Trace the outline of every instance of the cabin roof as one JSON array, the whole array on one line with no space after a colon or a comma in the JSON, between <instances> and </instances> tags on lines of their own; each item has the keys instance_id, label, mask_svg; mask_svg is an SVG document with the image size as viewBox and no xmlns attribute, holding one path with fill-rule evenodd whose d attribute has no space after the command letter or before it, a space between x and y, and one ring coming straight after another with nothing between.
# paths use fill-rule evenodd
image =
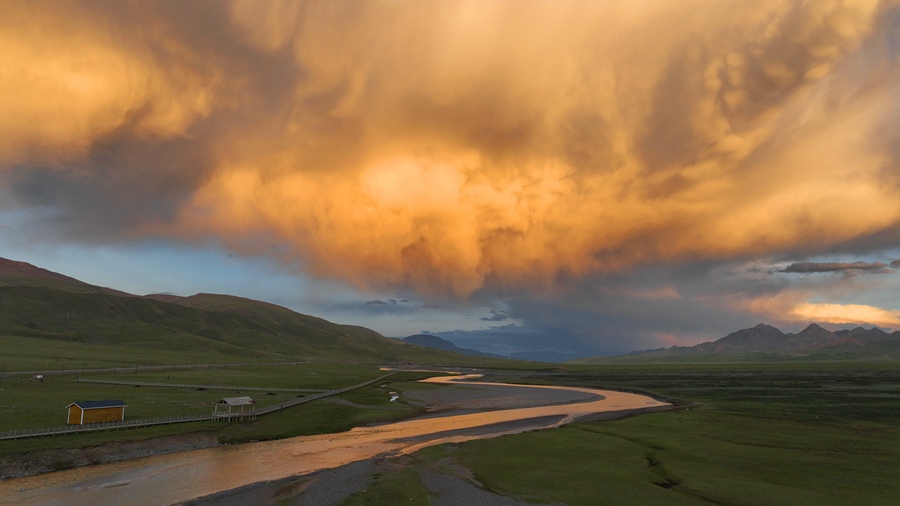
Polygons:
<instances>
[{"instance_id":1,"label":"cabin roof","mask_svg":"<svg viewBox=\"0 0 900 506\"><path fill-rule=\"evenodd\" d=\"M95 401L90 400L86 401L77 401L66 406L68 408L74 405L79 407L82 409L91 409L115 407L124 407L128 405L120 400L105 400Z\"/></svg>"},{"instance_id":2,"label":"cabin roof","mask_svg":"<svg viewBox=\"0 0 900 506\"><path fill-rule=\"evenodd\" d=\"M245 396L243 397L233 397L223 398L218 401L217 400L217 404L225 404L231 406L236 406L251 405L256 403L251 397Z\"/></svg>"}]
</instances>

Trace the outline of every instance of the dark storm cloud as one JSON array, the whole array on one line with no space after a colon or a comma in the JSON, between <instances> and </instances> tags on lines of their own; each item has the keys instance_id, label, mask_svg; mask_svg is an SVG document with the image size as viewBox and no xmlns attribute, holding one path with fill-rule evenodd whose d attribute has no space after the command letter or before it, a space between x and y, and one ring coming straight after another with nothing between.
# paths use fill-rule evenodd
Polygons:
<instances>
[{"instance_id":1,"label":"dark storm cloud","mask_svg":"<svg viewBox=\"0 0 900 506\"><path fill-rule=\"evenodd\" d=\"M422 309L412 303L391 299L384 300L380 299L373 299L364 302L356 301L326 302L318 302L316 307L321 310L330 313L334 313L346 315L379 316L406 316L413 315Z\"/></svg>"},{"instance_id":2,"label":"dark storm cloud","mask_svg":"<svg viewBox=\"0 0 900 506\"><path fill-rule=\"evenodd\" d=\"M881 274L894 272L887 264L879 262L870 263L860 261L851 263L817 262L799 262L791 264L778 271L778 272L807 274L814 273L830 273L839 272L847 274L852 273L868 273Z\"/></svg>"},{"instance_id":3,"label":"dark storm cloud","mask_svg":"<svg viewBox=\"0 0 900 506\"><path fill-rule=\"evenodd\" d=\"M505 312L499 312L495 310L492 310L489 312L491 316L481 317L480 320L485 321L491 321L495 322L504 321L510 318Z\"/></svg>"},{"instance_id":4,"label":"dark storm cloud","mask_svg":"<svg viewBox=\"0 0 900 506\"><path fill-rule=\"evenodd\" d=\"M790 280L772 276L769 264L714 262L697 262L673 267L648 267L636 272L567 280L565 289L548 296L538 293L525 293L505 299L509 316L523 322L522 327L528 330L533 349L578 349L582 355L621 354L637 349L652 349L677 345L690 345L721 337L732 331L765 322L792 328L793 322L781 319L800 296L793 294ZM755 301L770 301L775 308L754 306ZM487 330L482 337L492 343ZM501 342L509 337L504 333Z\"/></svg>"},{"instance_id":5,"label":"dark storm cloud","mask_svg":"<svg viewBox=\"0 0 900 506\"><path fill-rule=\"evenodd\" d=\"M176 220L179 207L191 198L193 189L211 168L211 162L202 149L198 150L195 142L184 138L137 138L125 130L112 133L94 143L85 160L61 170L53 167L21 166L13 168L6 178L15 199L21 206L52 211L42 215L49 222L37 223L43 233L55 229L70 239L81 240L101 240L147 229L168 227Z\"/></svg>"}]
</instances>

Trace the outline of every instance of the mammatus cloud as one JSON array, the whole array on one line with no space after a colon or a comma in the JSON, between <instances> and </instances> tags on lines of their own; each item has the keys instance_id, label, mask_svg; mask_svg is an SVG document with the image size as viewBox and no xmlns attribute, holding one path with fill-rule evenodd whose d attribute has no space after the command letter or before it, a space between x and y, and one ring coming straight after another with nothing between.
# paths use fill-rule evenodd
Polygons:
<instances>
[{"instance_id":1,"label":"mammatus cloud","mask_svg":"<svg viewBox=\"0 0 900 506\"><path fill-rule=\"evenodd\" d=\"M625 274L640 266L741 260L768 256L809 257L873 237L900 237L900 121L898 50L898 1L732 1L434 1L420 2L104 2L0 2L0 188L37 214L44 231L91 242L163 237L189 242L212 238L243 254L273 255L292 266L364 287L411 289L431 296L466 297L480 292L515 293L524 288L546 292L587 276ZM657 301L679 295L663 287Z\"/></svg>"}]
</instances>

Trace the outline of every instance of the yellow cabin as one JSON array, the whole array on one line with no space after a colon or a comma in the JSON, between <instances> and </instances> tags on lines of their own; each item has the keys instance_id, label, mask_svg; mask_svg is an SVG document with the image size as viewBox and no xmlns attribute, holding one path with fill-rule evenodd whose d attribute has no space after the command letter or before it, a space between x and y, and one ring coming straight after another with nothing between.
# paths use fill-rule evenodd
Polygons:
<instances>
[{"instance_id":1,"label":"yellow cabin","mask_svg":"<svg viewBox=\"0 0 900 506\"><path fill-rule=\"evenodd\" d=\"M124 420L124 410L127 404L119 400L103 400L101 401L81 401L73 403L67 406L68 412L68 424L84 424Z\"/></svg>"}]
</instances>

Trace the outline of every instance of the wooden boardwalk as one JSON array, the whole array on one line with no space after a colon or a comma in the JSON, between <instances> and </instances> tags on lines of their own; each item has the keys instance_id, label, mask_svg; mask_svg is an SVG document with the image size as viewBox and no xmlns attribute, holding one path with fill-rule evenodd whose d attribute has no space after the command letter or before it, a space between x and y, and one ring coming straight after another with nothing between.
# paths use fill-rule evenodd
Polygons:
<instances>
[{"instance_id":1,"label":"wooden boardwalk","mask_svg":"<svg viewBox=\"0 0 900 506\"><path fill-rule=\"evenodd\" d=\"M319 393L328 392L328 390L322 389L273 388L267 387L234 386L222 385L190 384L156 382L145 382L95 379L82 378L78 377L75 381L81 383L88 383L118 385L128 386L151 387L187 388L196 389L211 390L244 391L279 392L294 393Z\"/></svg>"},{"instance_id":2,"label":"wooden boardwalk","mask_svg":"<svg viewBox=\"0 0 900 506\"><path fill-rule=\"evenodd\" d=\"M300 398L294 399L262 408L254 408L248 411L233 413L212 413L188 415L179 415L146 419L139 419L114 422L105 422L82 425L68 425L52 427L12 430L0 432L0 440L7 440L113 430L118 430L167 424L206 421L223 421L228 422L255 418L294 406L326 397L344 393L371 385L395 374L397 374L393 372L359 384L336 390L330 390ZM260 389L267 391L279 391L276 389ZM243 387L226 387L230 390ZM97 383L105 380L92 380Z\"/></svg>"},{"instance_id":3,"label":"wooden boardwalk","mask_svg":"<svg viewBox=\"0 0 900 506\"><path fill-rule=\"evenodd\" d=\"M104 422L80 425L66 425L51 427L12 430L0 432L0 440L6 440L60 435L123 429L177 423L202 421L214 419L211 414L196 414L194 415L183 415L145 419L140 419L111 422Z\"/></svg>"}]
</instances>

